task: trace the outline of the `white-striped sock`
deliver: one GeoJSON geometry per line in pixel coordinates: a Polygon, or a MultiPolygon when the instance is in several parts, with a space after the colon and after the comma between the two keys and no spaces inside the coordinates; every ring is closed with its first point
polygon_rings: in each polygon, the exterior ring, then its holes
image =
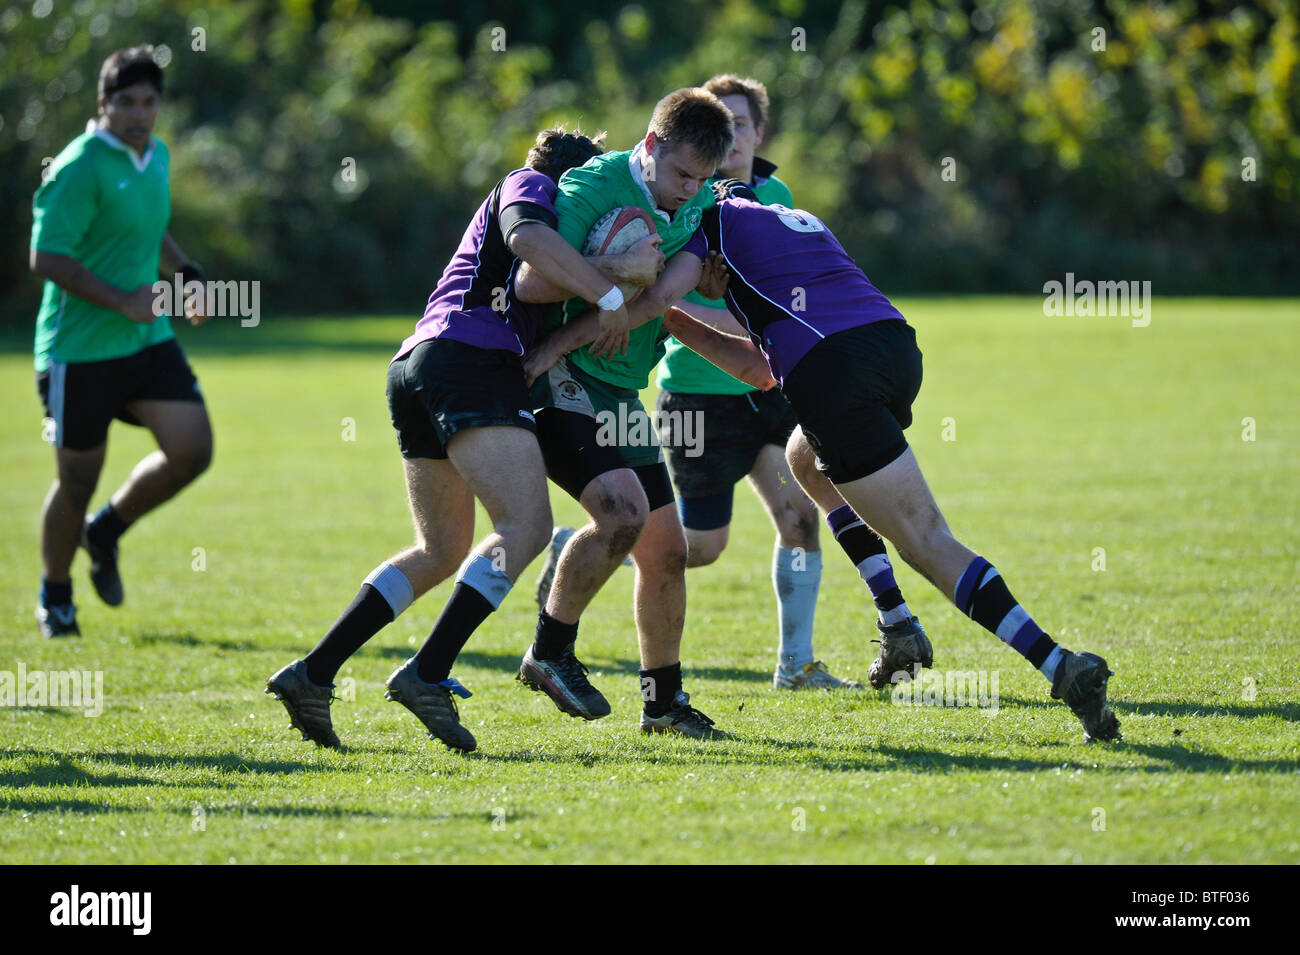
{"type": "Polygon", "coordinates": [[[1039,668],[1049,682],[1053,682],[1057,667],[1064,658],[1067,651],[1058,644],[1050,653],[1045,661],[1039,668]]]}

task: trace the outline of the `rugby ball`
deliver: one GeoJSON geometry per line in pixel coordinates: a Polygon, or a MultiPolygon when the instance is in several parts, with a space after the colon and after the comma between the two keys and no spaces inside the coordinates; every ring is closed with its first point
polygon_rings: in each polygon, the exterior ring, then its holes
{"type": "MultiPolygon", "coordinates": [[[[638,242],[657,231],[654,221],[644,209],[629,205],[610,210],[599,218],[588,233],[582,251],[584,257],[618,254],[625,252],[638,242]]],[[[618,283],[626,300],[630,300],[641,291],[641,287],[631,283],[618,283]]]]}

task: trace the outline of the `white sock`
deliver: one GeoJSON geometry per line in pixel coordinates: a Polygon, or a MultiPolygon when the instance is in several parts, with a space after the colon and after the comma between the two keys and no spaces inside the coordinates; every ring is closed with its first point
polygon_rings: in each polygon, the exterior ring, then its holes
{"type": "Polygon", "coordinates": [[[384,562],[373,570],[362,583],[371,585],[389,604],[393,612],[394,621],[413,601],[414,597],[412,585],[400,569],[389,562],[384,562]]]}
{"type": "Polygon", "coordinates": [[[788,673],[793,673],[814,659],[812,637],[815,612],[822,571],[822,556],[820,551],[807,551],[800,548],[783,548],[778,543],[775,549],[773,567],[773,582],[778,604],[779,638],[779,666],[788,673]]]}
{"type": "Polygon", "coordinates": [[[513,586],[514,581],[503,571],[495,568],[492,562],[485,556],[472,553],[462,564],[458,570],[456,580],[473,588],[486,598],[494,609],[498,608],[513,586]]]}

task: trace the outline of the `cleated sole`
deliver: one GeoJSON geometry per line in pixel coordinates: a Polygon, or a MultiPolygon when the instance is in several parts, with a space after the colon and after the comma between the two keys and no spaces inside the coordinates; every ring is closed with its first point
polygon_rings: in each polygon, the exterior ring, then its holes
{"type": "Polygon", "coordinates": [[[670,735],[703,742],[719,742],[734,739],[732,735],[717,730],[714,735],[706,736],[696,736],[692,734],[684,733],[669,727],[662,727],[651,724],[640,724],[641,732],[652,735],[670,735]]]}
{"type": "MultiPolygon", "coordinates": [[[[438,735],[426,725],[422,719],[408,706],[407,708],[421,723],[430,739],[441,743],[449,750],[461,753],[467,753],[475,751],[477,747],[476,741],[468,746],[460,745],[449,741],[438,735]]],[[[386,700],[406,706],[405,701],[399,696],[394,696],[391,690],[386,690],[384,695],[386,700]]]]}
{"type": "Polygon", "coordinates": [[[301,740],[315,743],[318,747],[323,748],[335,749],[342,748],[342,744],[318,740],[312,737],[297,721],[290,708],[285,702],[283,694],[268,684],[264,692],[283,704],[290,719],[289,728],[301,733],[301,740]]]}
{"type": "MultiPolygon", "coordinates": [[[[874,689],[878,690],[887,688],[893,685],[891,680],[888,676],[882,680],[878,671],[871,670],[868,674],[868,684],[874,689]]],[[[922,669],[929,669],[933,668],[933,657],[917,661],[907,667],[896,670],[893,673],[909,673],[916,662],[920,663],[922,669]]],[[[891,672],[890,677],[894,676],[891,672]]]]}
{"type": "MultiPolygon", "coordinates": [[[[1086,744],[1094,744],[1100,742],[1107,742],[1120,741],[1123,737],[1119,730],[1119,722],[1107,701],[1106,708],[1110,715],[1108,723],[1108,729],[1097,735],[1093,735],[1085,729],[1082,741],[1086,744]]],[[[1108,679],[1115,674],[1107,667],[1100,667],[1088,674],[1086,690],[1089,695],[1100,692],[1104,693],[1108,688],[1108,679]]]]}
{"type": "Polygon", "coordinates": [[[535,692],[543,692],[561,712],[573,718],[579,718],[589,721],[593,721],[602,717],[586,713],[569,703],[558,691],[554,692],[541,677],[530,674],[527,667],[521,666],[515,678],[517,682],[535,692]]]}

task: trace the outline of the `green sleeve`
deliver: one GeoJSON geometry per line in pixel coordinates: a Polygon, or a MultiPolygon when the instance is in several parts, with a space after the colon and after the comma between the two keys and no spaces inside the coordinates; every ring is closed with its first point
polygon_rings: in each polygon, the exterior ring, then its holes
{"type": "Polygon", "coordinates": [[[580,167],[567,172],[560,181],[555,203],[555,209],[558,222],[557,231],[574,248],[581,251],[587,236],[597,220],[611,207],[607,203],[601,204],[601,191],[590,171],[580,167]]]}
{"type": "Polygon", "coordinates": [[[78,252],[81,242],[97,215],[99,203],[97,180],[90,159],[84,154],[56,168],[54,174],[37,189],[33,202],[33,222],[30,249],[74,257],[78,252]]]}

